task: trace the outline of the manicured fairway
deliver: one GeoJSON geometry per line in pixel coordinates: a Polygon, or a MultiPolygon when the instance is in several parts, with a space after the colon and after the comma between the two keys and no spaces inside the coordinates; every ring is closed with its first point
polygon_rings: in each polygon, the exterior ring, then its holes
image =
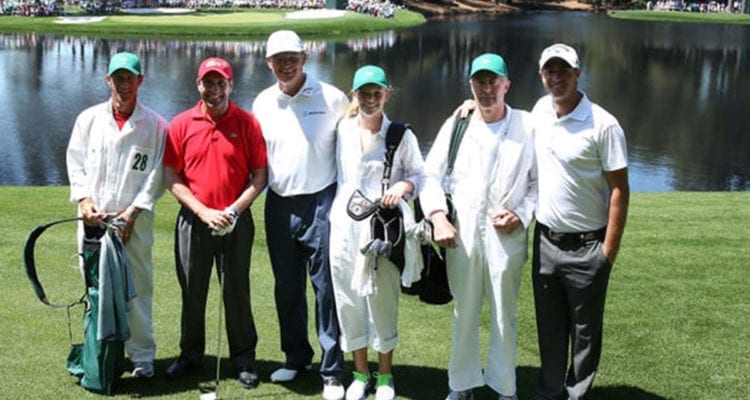
{"type": "MultiPolygon", "coordinates": [[[[750,380],[750,297],[747,292],[750,279],[750,192],[733,193],[634,193],[622,248],[610,282],[606,315],[604,351],[594,393],[596,400],[703,400],[747,398],[747,384],[750,380]]],[[[75,215],[75,207],[67,201],[67,187],[0,187],[0,363],[3,367],[0,392],[2,398],[71,400],[102,398],[83,391],[64,370],[69,344],[66,312],[44,306],[36,299],[24,273],[22,258],[23,243],[34,226],[75,215]]],[[[201,371],[192,377],[169,382],[162,374],[178,354],[180,301],[172,253],[172,233],[177,204],[169,193],[158,202],[156,223],[154,328],[158,345],[157,377],[144,382],[124,376],[113,399],[146,398],[198,400],[201,388],[210,388],[214,379],[218,284],[212,281],[207,312],[207,355],[201,371]]],[[[399,320],[400,334],[394,370],[399,399],[439,400],[446,396],[452,305],[428,306],[402,294],[399,320]]],[[[221,394],[225,398],[320,399],[320,380],[314,372],[287,386],[269,383],[269,374],[282,363],[271,275],[263,227],[263,199],[252,206],[257,229],[254,246],[251,284],[253,307],[260,338],[257,355],[261,386],[250,392],[239,388],[226,355],[226,336],[223,337],[221,394]]],[[[73,224],[52,228],[40,238],[37,250],[40,277],[52,301],[68,301],[80,298],[83,288],[76,264],[73,224]]],[[[519,303],[518,391],[522,399],[531,398],[539,366],[529,269],[526,264],[519,303]]],[[[71,313],[74,340],[81,339],[81,307],[71,313]]],[[[498,398],[486,388],[476,392],[478,400],[498,398]]],[[[480,338],[486,344],[486,327],[480,338]]],[[[352,368],[350,355],[345,367],[352,368]]],[[[480,324],[487,325],[486,314],[480,324]]]]}
{"type": "Polygon", "coordinates": [[[750,24],[750,14],[712,13],[701,13],[677,11],[628,10],[615,10],[608,13],[609,16],[614,18],[656,22],[660,21],[669,22],[684,22],[703,23],[726,24],[750,24]]]}

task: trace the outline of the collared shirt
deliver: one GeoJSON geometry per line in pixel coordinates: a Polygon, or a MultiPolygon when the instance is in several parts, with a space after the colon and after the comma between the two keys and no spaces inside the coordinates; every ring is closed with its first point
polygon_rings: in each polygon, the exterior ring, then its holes
{"type": "Polygon", "coordinates": [[[247,187],[251,179],[252,171],[266,167],[267,161],[265,147],[259,123],[253,116],[230,102],[228,112],[216,122],[206,117],[201,110],[201,100],[195,106],[179,114],[172,120],[164,156],[164,165],[175,169],[196,198],[206,206],[216,209],[223,209],[235,201],[247,187]]]}
{"type": "Polygon", "coordinates": [[[603,172],[627,168],[627,151],[625,134],[615,117],[596,104],[592,103],[584,93],[576,108],[570,113],[558,118],[554,110],[551,97],[547,95],[538,100],[532,112],[536,125],[536,149],[539,177],[539,197],[536,213],[537,220],[557,232],[582,232],[598,230],[608,223],[608,206],[610,190],[603,172]]]}
{"type": "Polygon", "coordinates": [[[345,113],[349,105],[349,101],[343,92],[331,85],[316,80],[308,75],[305,82],[296,95],[290,96],[281,92],[277,83],[263,91],[256,97],[253,106],[253,112],[260,122],[268,151],[269,176],[268,187],[281,196],[290,196],[315,193],[335,182],[336,178],[335,149],[335,133],[337,122],[345,113]]]}
{"type": "Polygon", "coordinates": [[[66,160],[70,185],[70,201],[74,203],[90,196],[101,212],[119,213],[130,205],[147,210],[152,210],[155,202],[163,192],[162,177],[162,158],[168,125],[164,118],[138,102],[133,112],[120,130],[113,116],[111,99],[86,109],[77,117],[67,149],[66,160]]]}

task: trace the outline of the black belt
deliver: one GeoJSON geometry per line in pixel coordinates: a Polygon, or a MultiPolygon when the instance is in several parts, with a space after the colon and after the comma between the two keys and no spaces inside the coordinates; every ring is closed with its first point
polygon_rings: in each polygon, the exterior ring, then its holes
{"type": "Polygon", "coordinates": [[[595,231],[567,233],[553,231],[548,227],[538,222],[537,223],[537,227],[543,236],[544,236],[551,241],[557,243],[564,243],[568,244],[583,243],[591,241],[603,241],[606,234],[606,225],[605,227],[595,231]]]}

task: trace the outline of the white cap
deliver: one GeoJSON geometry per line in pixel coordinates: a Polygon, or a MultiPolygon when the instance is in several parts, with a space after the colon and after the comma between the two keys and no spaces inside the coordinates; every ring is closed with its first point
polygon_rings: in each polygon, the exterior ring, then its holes
{"type": "Polygon", "coordinates": [[[272,33],[268,39],[266,49],[266,57],[270,57],[277,54],[287,52],[295,52],[297,53],[304,52],[304,47],[300,38],[294,31],[288,30],[280,30],[272,33]]]}
{"type": "Polygon", "coordinates": [[[556,43],[544,49],[539,60],[539,69],[541,70],[548,61],[554,58],[559,58],[566,62],[571,67],[577,69],[579,68],[579,60],[575,49],[567,45],[559,43],[556,43]]]}

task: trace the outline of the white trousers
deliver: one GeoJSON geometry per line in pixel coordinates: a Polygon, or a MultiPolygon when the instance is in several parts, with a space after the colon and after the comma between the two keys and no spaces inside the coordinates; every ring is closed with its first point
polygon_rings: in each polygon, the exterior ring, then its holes
{"type": "Polygon", "coordinates": [[[349,352],[369,346],[374,350],[380,353],[387,353],[396,347],[398,340],[398,302],[400,294],[400,275],[397,267],[385,258],[380,257],[373,278],[376,289],[375,293],[368,296],[362,296],[358,294],[351,288],[351,284],[354,268],[352,263],[347,263],[332,256],[331,263],[331,269],[337,312],[340,328],[340,343],[342,351],[349,352]]]}
{"type": "Polygon", "coordinates": [[[153,213],[145,211],[139,215],[129,241],[126,245],[126,249],[137,296],[131,300],[128,315],[128,320],[131,332],[131,338],[124,345],[131,362],[153,362],[156,351],[156,344],[154,339],[152,319],[153,297],[153,270],[152,257],[153,235],[153,213]]]}
{"type": "Polygon", "coordinates": [[[470,252],[462,246],[447,251],[446,260],[449,285],[454,298],[454,308],[451,355],[448,372],[450,390],[459,391],[487,385],[500,394],[509,396],[516,394],[517,324],[517,301],[520,287],[522,267],[527,258],[526,233],[522,227],[510,235],[497,234],[491,226],[483,236],[473,242],[474,249],[470,252]],[[480,314],[485,297],[488,301],[490,313],[489,326],[490,334],[486,365],[482,374],[479,338],[480,314]]]}

